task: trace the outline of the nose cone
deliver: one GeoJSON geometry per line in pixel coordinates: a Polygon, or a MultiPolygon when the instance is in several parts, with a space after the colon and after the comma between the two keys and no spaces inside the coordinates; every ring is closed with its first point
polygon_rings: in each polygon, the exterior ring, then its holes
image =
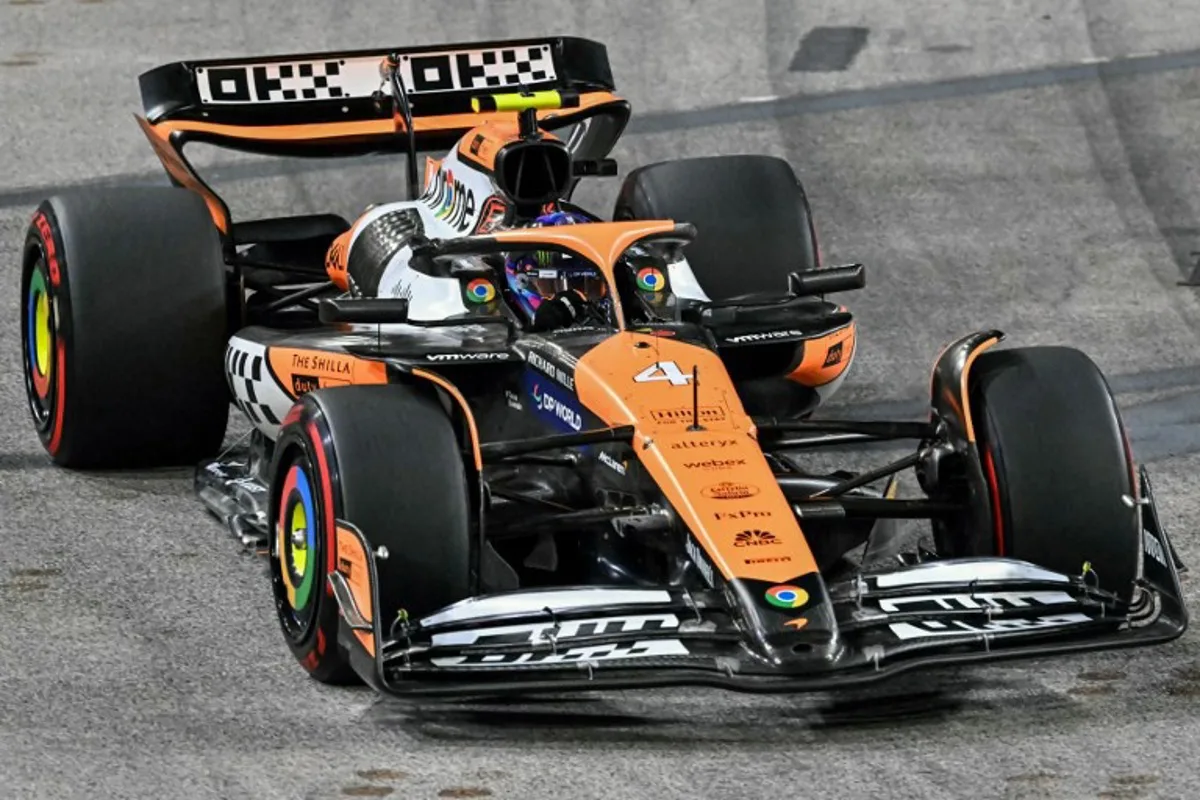
{"type": "Polygon", "coordinates": [[[774,583],[750,579],[736,579],[731,584],[738,606],[749,649],[772,668],[802,671],[824,667],[835,658],[840,649],[840,639],[833,609],[823,579],[815,571],[783,583],[774,583]]]}

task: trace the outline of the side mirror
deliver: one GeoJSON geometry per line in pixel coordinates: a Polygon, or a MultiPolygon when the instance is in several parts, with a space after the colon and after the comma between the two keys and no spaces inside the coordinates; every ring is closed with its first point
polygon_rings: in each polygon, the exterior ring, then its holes
{"type": "Polygon", "coordinates": [[[618,166],[616,160],[609,158],[593,160],[573,160],[573,174],[578,177],[612,177],[618,175],[618,166]]]}
{"type": "Polygon", "coordinates": [[[789,273],[789,290],[795,297],[806,297],[860,289],[866,285],[865,268],[862,264],[789,273]]]}

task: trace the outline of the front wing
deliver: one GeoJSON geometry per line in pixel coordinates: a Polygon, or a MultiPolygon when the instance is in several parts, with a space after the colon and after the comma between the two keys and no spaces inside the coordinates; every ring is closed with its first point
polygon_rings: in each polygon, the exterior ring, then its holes
{"type": "Polygon", "coordinates": [[[376,597],[374,556],[361,532],[344,522],[338,528],[339,569],[329,579],[342,611],[340,639],[360,675],[380,692],[404,696],[463,696],[571,690],[594,690],[696,685],[750,692],[804,692],[863,686],[915,669],[1165,643],[1180,636],[1189,624],[1172,547],[1158,520],[1148,480],[1143,472],[1143,580],[1131,604],[1096,589],[1086,570],[1076,577],[1054,573],[1024,562],[1000,558],[933,561],[888,572],[869,574],[827,588],[836,623],[834,633],[797,630],[785,651],[760,645],[740,622],[736,602],[723,592],[688,592],[681,589],[583,586],[513,592],[463,600],[422,619],[372,620],[376,597]]]}

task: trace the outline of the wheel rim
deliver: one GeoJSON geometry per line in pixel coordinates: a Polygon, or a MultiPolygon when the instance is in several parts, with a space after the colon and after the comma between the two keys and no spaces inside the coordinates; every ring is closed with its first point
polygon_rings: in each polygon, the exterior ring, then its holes
{"type": "Polygon", "coordinates": [[[299,458],[289,466],[280,494],[276,528],[276,573],[280,588],[280,611],[286,633],[294,640],[304,640],[315,620],[317,572],[320,559],[318,528],[320,519],[315,505],[308,465],[303,458],[299,458]]]}
{"type": "Polygon", "coordinates": [[[31,271],[26,301],[24,332],[24,366],[27,377],[27,394],[36,424],[42,431],[49,423],[53,409],[54,367],[54,358],[57,341],[57,323],[54,300],[45,276],[43,261],[39,259],[31,271]]]}

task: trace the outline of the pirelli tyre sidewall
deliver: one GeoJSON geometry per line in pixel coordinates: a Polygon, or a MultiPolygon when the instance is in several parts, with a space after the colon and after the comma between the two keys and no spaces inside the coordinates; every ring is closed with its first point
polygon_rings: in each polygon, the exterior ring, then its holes
{"type": "Polygon", "coordinates": [[[1084,353],[1068,347],[1029,347],[987,351],[978,357],[969,374],[973,426],[986,490],[980,496],[990,505],[980,517],[993,520],[993,540],[990,555],[996,554],[1033,563],[1063,574],[1077,576],[1087,571],[1098,586],[1129,601],[1141,566],[1141,532],[1138,510],[1126,501],[1137,494],[1132,454],[1117,405],[1100,370],[1084,353]]]}
{"type": "Polygon", "coordinates": [[[49,210],[44,207],[36,213],[27,233],[23,257],[20,288],[21,340],[23,372],[28,403],[35,428],[45,448],[54,458],[60,451],[63,425],[66,359],[65,343],[72,337],[69,295],[66,276],[60,262],[61,242],[50,222],[49,210]]]}
{"type": "Polygon", "coordinates": [[[221,364],[227,330],[226,278],[219,237],[203,201],[189,191],[168,187],[91,189],[53,197],[39,205],[30,223],[22,254],[20,315],[23,371],[32,421],[44,447],[58,465],[79,468],[105,468],[189,465],[218,451],[228,421],[229,395],[221,364]]]}
{"type": "Polygon", "coordinates": [[[309,395],[299,399],[281,428],[274,451],[268,521],[270,574],[277,613],[285,641],[297,660],[317,681],[334,685],[358,682],[338,641],[339,610],[328,581],[332,556],[336,553],[335,520],[341,512],[341,488],[337,458],[331,446],[327,422],[317,402],[309,395]]]}

